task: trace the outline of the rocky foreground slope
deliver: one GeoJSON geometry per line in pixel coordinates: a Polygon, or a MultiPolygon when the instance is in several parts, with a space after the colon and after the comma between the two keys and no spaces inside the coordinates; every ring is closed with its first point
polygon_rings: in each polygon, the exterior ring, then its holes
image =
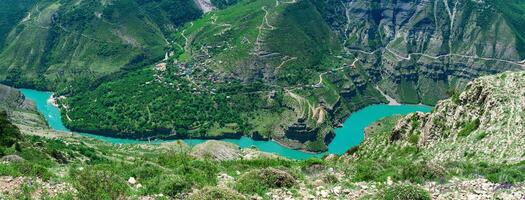
{"type": "Polygon", "coordinates": [[[0,111],[6,111],[12,121],[16,122],[20,126],[24,126],[29,129],[43,129],[47,128],[47,124],[43,118],[37,111],[35,106],[33,102],[27,100],[19,90],[11,87],[0,84],[0,111]]]}
{"type": "Polygon", "coordinates": [[[434,160],[482,160],[486,161],[514,163],[522,161],[525,156],[525,152],[523,148],[525,144],[525,72],[518,73],[505,73],[493,76],[482,77],[471,82],[467,85],[465,91],[448,100],[442,101],[438,104],[432,113],[419,113],[408,115],[397,124],[391,139],[393,142],[400,141],[406,141],[412,137],[417,138],[418,147],[424,148],[428,155],[432,155],[434,160]]]}

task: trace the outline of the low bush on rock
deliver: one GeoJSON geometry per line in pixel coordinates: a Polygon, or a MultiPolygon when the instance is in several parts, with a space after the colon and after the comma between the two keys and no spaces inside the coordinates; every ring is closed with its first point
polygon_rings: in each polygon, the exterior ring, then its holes
{"type": "Polygon", "coordinates": [[[386,187],[382,189],[382,191],[378,193],[376,197],[377,199],[388,200],[430,200],[431,198],[429,193],[425,190],[419,187],[414,185],[404,184],[394,184],[396,185],[386,186],[386,187]]]}
{"type": "Polygon", "coordinates": [[[296,178],[288,172],[281,170],[273,168],[267,168],[263,169],[258,169],[250,171],[242,175],[237,182],[235,186],[236,189],[244,193],[256,193],[261,195],[265,193],[268,189],[275,188],[288,188],[294,186],[296,182],[296,178]]]}

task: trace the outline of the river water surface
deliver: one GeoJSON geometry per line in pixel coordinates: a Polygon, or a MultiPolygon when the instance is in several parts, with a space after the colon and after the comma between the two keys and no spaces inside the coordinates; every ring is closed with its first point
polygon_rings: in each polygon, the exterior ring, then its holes
{"type": "MultiPolygon", "coordinates": [[[[329,145],[327,153],[317,154],[311,154],[285,147],[273,141],[255,141],[247,137],[243,137],[239,139],[228,139],[222,140],[236,144],[243,148],[254,146],[260,150],[266,152],[274,153],[288,158],[297,159],[306,159],[312,157],[319,157],[329,153],[341,155],[351,148],[362,142],[364,138],[364,129],[373,123],[385,117],[396,115],[403,115],[414,112],[430,112],[432,108],[424,105],[398,105],[394,106],[381,104],[368,106],[352,114],[344,123],[342,128],[335,129],[336,136],[329,145]]],[[[44,92],[27,89],[21,89],[21,92],[30,100],[34,101],[38,110],[45,118],[52,129],[59,131],[64,131],[69,132],[62,122],[60,110],[49,101],[52,94],[51,92],[44,92]]],[[[124,139],[107,137],[84,133],[77,133],[81,135],[94,138],[111,143],[122,144],[130,144],[149,143],[146,141],[124,139]]],[[[205,142],[207,140],[199,140],[194,139],[183,141],[190,145],[194,145],[205,142]]],[[[156,144],[170,141],[156,140],[151,142],[156,144]]]]}

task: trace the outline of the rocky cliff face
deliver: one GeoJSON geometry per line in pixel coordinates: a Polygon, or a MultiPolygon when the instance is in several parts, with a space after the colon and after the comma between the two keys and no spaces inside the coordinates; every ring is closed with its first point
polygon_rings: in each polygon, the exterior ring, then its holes
{"type": "Polygon", "coordinates": [[[22,106],[24,99],[21,93],[17,90],[13,88],[3,85],[0,84],[0,108],[4,109],[5,110],[9,110],[9,111],[15,108],[22,106]]]}
{"type": "Polygon", "coordinates": [[[525,134],[525,72],[518,73],[507,73],[479,78],[467,84],[465,92],[450,99],[442,101],[437,105],[433,112],[428,114],[418,113],[407,116],[396,125],[391,140],[395,142],[404,142],[416,137],[418,146],[427,149],[428,155],[434,155],[432,159],[468,159],[485,159],[489,161],[504,162],[502,161],[513,162],[521,161],[525,155],[523,149],[525,134]]]}
{"type": "Polygon", "coordinates": [[[11,87],[0,84],[0,111],[6,111],[11,121],[18,126],[22,126],[26,128],[32,128],[30,129],[39,128],[46,128],[47,124],[41,116],[36,110],[34,103],[26,99],[19,90],[11,87]]]}
{"type": "Polygon", "coordinates": [[[388,94],[403,102],[414,103],[421,102],[429,104],[433,104],[446,97],[448,88],[461,87],[470,80],[481,75],[490,74],[510,70],[520,70],[525,67],[520,61],[525,59],[522,49],[521,29],[515,28],[520,26],[516,21],[509,17],[515,11],[521,9],[515,2],[455,0],[384,1],[349,0],[341,2],[328,0],[324,7],[326,19],[343,40],[347,52],[360,57],[360,61],[368,66],[367,70],[388,94]]]}

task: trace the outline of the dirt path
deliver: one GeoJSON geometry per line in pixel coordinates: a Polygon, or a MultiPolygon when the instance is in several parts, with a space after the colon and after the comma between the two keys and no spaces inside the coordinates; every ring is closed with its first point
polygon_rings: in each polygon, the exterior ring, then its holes
{"type": "Polygon", "coordinates": [[[285,89],[286,94],[287,94],[298,102],[299,107],[300,111],[300,116],[304,118],[308,113],[305,112],[305,109],[301,108],[304,106],[302,105],[306,105],[309,112],[313,114],[314,113],[314,109],[310,102],[308,100],[301,96],[292,92],[291,90],[285,89]]]}
{"type": "MultiPolygon", "coordinates": [[[[189,39],[185,34],[186,29],[185,29],[181,32],[181,36],[185,39],[185,43],[184,48],[183,48],[185,52],[189,52],[190,41],[189,39]]],[[[190,27],[193,27],[194,25],[194,23],[192,22],[190,22],[190,27]]]]}
{"type": "Polygon", "coordinates": [[[374,88],[379,91],[381,94],[382,95],[389,101],[388,105],[402,105],[396,101],[396,100],[385,93],[377,86],[374,88]]]}
{"type": "Polygon", "coordinates": [[[285,60],[281,62],[281,64],[275,69],[278,70],[284,66],[285,64],[289,62],[297,59],[297,57],[291,57],[285,56],[284,58],[285,60]]]}
{"type": "MultiPolygon", "coordinates": [[[[439,59],[447,57],[456,57],[474,59],[480,60],[491,61],[503,62],[515,65],[517,65],[525,69],[525,60],[521,61],[506,60],[504,59],[490,58],[482,57],[467,55],[451,53],[437,56],[433,56],[428,54],[420,53],[411,53],[406,56],[401,55],[397,52],[393,50],[388,47],[383,48],[377,49],[372,52],[369,52],[357,49],[348,49],[347,47],[347,51],[353,52],[357,52],[369,55],[372,55],[381,50],[388,52],[394,55],[399,60],[411,60],[413,55],[417,56],[421,56],[436,60],[439,59]]],[[[457,62],[460,63],[462,62],[457,62]]]]}
{"type": "Polygon", "coordinates": [[[525,67],[525,63],[521,63],[520,61],[514,61],[502,59],[493,58],[489,58],[474,56],[458,54],[451,53],[437,56],[434,56],[422,53],[411,53],[407,55],[408,57],[403,56],[387,47],[384,49],[396,57],[401,60],[411,60],[413,55],[426,57],[428,58],[437,60],[438,59],[448,57],[456,57],[474,59],[480,60],[491,61],[503,62],[524,67],[525,67]]]}

